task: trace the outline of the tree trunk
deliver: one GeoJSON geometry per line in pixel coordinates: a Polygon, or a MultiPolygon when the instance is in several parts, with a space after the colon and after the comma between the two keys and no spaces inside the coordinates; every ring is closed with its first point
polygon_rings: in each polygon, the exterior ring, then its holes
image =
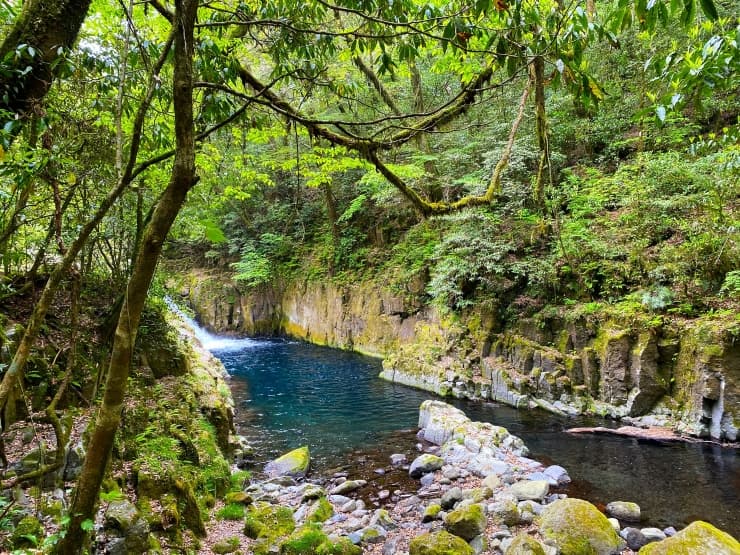
{"type": "Polygon", "coordinates": [[[534,202],[536,207],[540,213],[544,213],[545,207],[545,179],[550,176],[551,171],[550,162],[550,153],[545,104],[544,81],[544,60],[541,56],[537,56],[532,61],[530,67],[530,78],[534,89],[535,97],[535,110],[536,132],[540,154],[540,158],[534,193],[534,202]]]}
{"type": "Polygon", "coordinates": [[[88,10],[91,0],[26,0],[19,16],[0,47],[0,59],[6,60],[6,55],[17,49],[19,45],[25,44],[34,49],[35,53],[32,57],[27,49],[27,55],[9,57],[0,78],[0,111],[7,111],[13,114],[17,113],[23,116],[34,113],[34,107],[48,92],[54,77],[53,63],[64,55],[64,50],[72,48],[88,10]],[[31,71],[24,73],[30,65],[31,71]]]}
{"type": "Polygon", "coordinates": [[[134,345],[140,317],[164,241],[190,189],[197,180],[195,173],[195,140],[193,122],[193,32],[198,0],[178,0],[176,4],[175,26],[174,97],[176,152],[170,181],[159,201],[145,230],[142,241],[127,288],[115,335],[102,403],[99,410],[83,467],[70,511],[71,519],[67,534],[56,549],[56,554],[73,555],[81,553],[86,534],[81,527],[82,522],[93,517],[99,489],[120,421],[134,345]]]}

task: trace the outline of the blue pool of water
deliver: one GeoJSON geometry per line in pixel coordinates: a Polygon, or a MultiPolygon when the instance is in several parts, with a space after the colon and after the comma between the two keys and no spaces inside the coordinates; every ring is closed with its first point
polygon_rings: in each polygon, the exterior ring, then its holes
{"type": "MultiPolygon", "coordinates": [[[[380,360],[353,353],[287,340],[220,339],[208,336],[200,338],[223,362],[231,377],[231,386],[237,406],[237,428],[256,448],[261,462],[301,445],[309,445],[315,474],[345,466],[356,472],[386,463],[392,452],[405,452],[413,457],[419,405],[432,394],[379,380],[380,360]]],[[[639,504],[648,525],[681,527],[698,518],[706,520],[739,537],[740,529],[740,458],[736,450],[703,444],[663,444],[610,436],[574,435],[563,433],[566,428],[581,425],[610,425],[601,420],[565,419],[540,411],[520,411],[493,403],[454,401],[470,418],[502,425],[524,440],[536,460],[563,465],[574,480],[567,493],[603,504],[615,500],[630,500],[639,504]]]]}

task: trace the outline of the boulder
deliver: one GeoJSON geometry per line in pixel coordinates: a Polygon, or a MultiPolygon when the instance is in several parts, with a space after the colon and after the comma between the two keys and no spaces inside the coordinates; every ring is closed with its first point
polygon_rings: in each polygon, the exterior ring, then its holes
{"type": "Polygon", "coordinates": [[[639,550],[640,555],[737,555],[740,551],[740,543],[730,535],[703,521],[696,521],[674,535],[661,541],[650,543],[639,550]]]}
{"type": "Polygon", "coordinates": [[[445,528],[451,533],[468,541],[472,540],[474,537],[484,532],[486,527],[486,518],[481,505],[477,504],[473,504],[455,510],[449,513],[445,519],[445,528]]]}
{"type": "Polygon", "coordinates": [[[105,527],[109,529],[116,529],[125,532],[129,530],[140,517],[139,512],[135,505],[126,499],[112,501],[109,505],[105,513],[105,527]]]}
{"type": "Polygon", "coordinates": [[[610,555],[619,553],[624,548],[624,541],[619,537],[606,517],[593,505],[587,501],[571,498],[566,498],[558,500],[546,507],[541,516],[540,528],[545,538],[554,541],[561,553],[569,555],[610,555]]]}
{"type": "Polygon", "coordinates": [[[515,537],[506,550],[505,550],[504,555],[546,555],[544,548],[539,541],[525,533],[521,533],[515,537]]]}
{"type": "Polygon", "coordinates": [[[463,493],[460,487],[453,487],[445,492],[442,497],[440,503],[442,508],[446,510],[452,509],[458,501],[459,502],[463,497],[463,493]]]}
{"type": "Polygon", "coordinates": [[[464,540],[445,531],[438,531],[438,532],[423,534],[411,540],[409,547],[409,555],[474,555],[474,550],[464,540]]]}
{"type": "Polygon", "coordinates": [[[633,522],[639,522],[640,518],[640,507],[636,503],[620,501],[614,501],[606,505],[606,510],[607,514],[622,521],[633,522]]]}
{"type": "Polygon", "coordinates": [[[515,501],[511,499],[494,502],[488,505],[487,509],[494,522],[508,526],[513,526],[519,523],[521,515],[517,505],[515,501]]]}
{"type": "Polygon", "coordinates": [[[425,508],[422,517],[422,523],[429,522],[436,519],[442,508],[439,504],[433,503],[425,508]]]}
{"type": "Polygon", "coordinates": [[[510,488],[510,493],[516,497],[518,501],[532,500],[533,501],[540,501],[548,495],[549,491],[549,482],[545,480],[525,480],[513,484],[510,488]]]}
{"type": "Polygon", "coordinates": [[[310,464],[310,454],[307,446],[304,446],[287,453],[274,460],[269,462],[265,467],[265,472],[269,477],[288,476],[299,478],[305,477],[308,471],[310,464]]]}
{"type": "Polygon", "coordinates": [[[650,542],[639,529],[632,527],[626,527],[619,532],[619,535],[626,541],[629,548],[634,551],[638,551],[642,547],[650,542]]]}
{"type": "Polygon", "coordinates": [[[571,480],[566,470],[562,467],[558,465],[551,465],[542,472],[549,477],[553,479],[560,485],[565,484],[570,482],[571,480]]]}
{"type": "Polygon", "coordinates": [[[366,485],[368,483],[364,480],[347,480],[334,487],[330,492],[330,494],[335,495],[344,495],[361,487],[366,485]]]}
{"type": "Polygon", "coordinates": [[[412,462],[409,468],[409,475],[413,478],[419,478],[423,475],[438,470],[443,466],[444,462],[442,458],[435,455],[426,453],[419,456],[412,462]]]}

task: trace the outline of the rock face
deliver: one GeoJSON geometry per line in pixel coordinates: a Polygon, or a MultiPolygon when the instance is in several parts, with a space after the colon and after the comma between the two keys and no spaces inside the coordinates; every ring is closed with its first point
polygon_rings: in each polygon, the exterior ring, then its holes
{"type": "Polygon", "coordinates": [[[282,333],[313,342],[384,357],[383,378],[447,396],[492,399],[518,407],[539,406],[558,413],[593,413],[620,418],[637,418],[656,411],[661,414],[650,421],[676,426],[686,433],[736,441],[740,424],[740,343],[733,341],[734,318],[710,315],[692,322],[669,322],[657,324],[647,315],[637,312],[621,316],[606,312],[579,317],[564,311],[523,318],[503,330],[493,313],[478,308],[458,321],[443,317],[432,307],[416,305],[373,283],[346,285],[299,280],[243,294],[223,276],[196,270],[175,287],[187,296],[205,326],[218,331],[258,335],[282,333]],[[667,410],[660,402],[670,390],[677,409],[667,410]]]}
{"type": "Polygon", "coordinates": [[[310,454],[307,446],[303,446],[287,453],[274,460],[269,462],[265,467],[265,472],[269,477],[288,476],[298,478],[305,477],[309,469],[310,463],[310,454]]]}
{"type": "Polygon", "coordinates": [[[610,555],[618,553],[623,549],[625,543],[617,534],[605,516],[594,506],[586,501],[570,498],[555,501],[543,511],[540,525],[544,536],[554,541],[562,553],[570,555],[610,555]]]}
{"type": "Polygon", "coordinates": [[[728,534],[703,521],[695,521],[673,536],[658,542],[650,543],[639,550],[640,555],[703,555],[707,554],[718,555],[735,555],[740,553],[740,543],[728,534]]]}

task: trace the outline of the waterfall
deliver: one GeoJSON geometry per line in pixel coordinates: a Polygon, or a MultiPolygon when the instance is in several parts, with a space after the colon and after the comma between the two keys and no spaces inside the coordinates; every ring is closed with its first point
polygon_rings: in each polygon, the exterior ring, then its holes
{"type": "Polygon", "coordinates": [[[710,432],[710,436],[716,439],[720,439],[722,434],[721,423],[722,425],[722,418],[724,411],[724,395],[725,383],[724,378],[720,378],[720,391],[718,400],[713,404],[711,412],[710,432]]]}
{"type": "Polygon", "coordinates": [[[164,299],[169,308],[193,330],[195,336],[204,348],[212,352],[230,352],[244,350],[264,346],[266,342],[247,338],[239,338],[220,336],[211,333],[205,329],[195,320],[187,314],[168,296],[164,299]]]}

